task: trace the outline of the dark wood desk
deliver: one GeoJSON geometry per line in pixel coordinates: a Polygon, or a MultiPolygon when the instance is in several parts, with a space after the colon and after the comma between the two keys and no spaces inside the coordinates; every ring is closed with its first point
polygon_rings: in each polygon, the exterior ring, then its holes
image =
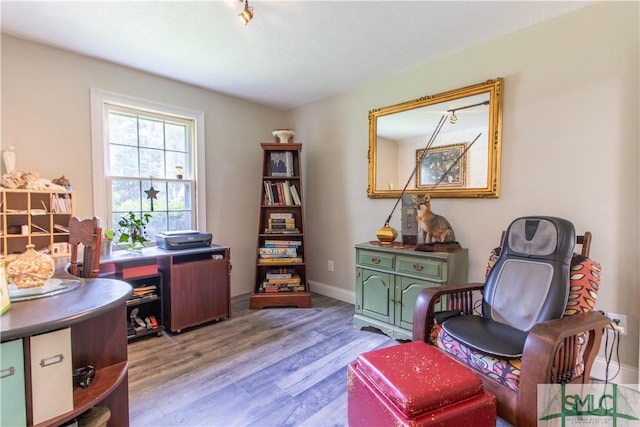
{"type": "MultiPolygon", "coordinates": [[[[157,265],[158,270],[162,275],[162,288],[160,296],[162,300],[162,316],[165,329],[174,332],[179,332],[183,329],[230,316],[230,249],[226,246],[214,244],[206,247],[189,249],[167,250],[156,247],[145,248],[140,254],[133,254],[126,251],[114,251],[109,255],[101,257],[101,269],[115,277],[122,276],[123,266],[149,263],[157,265]]],[[[136,286],[133,278],[127,278],[136,286]]]]}

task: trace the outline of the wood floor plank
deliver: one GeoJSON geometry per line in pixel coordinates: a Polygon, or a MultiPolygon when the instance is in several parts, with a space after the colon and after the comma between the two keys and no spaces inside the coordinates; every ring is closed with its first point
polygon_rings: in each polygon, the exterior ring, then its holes
{"type": "Polygon", "coordinates": [[[371,341],[369,337],[355,340],[325,355],[321,358],[313,362],[301,367],[290,374],[282,376],[275,384],[287,391],[290,395],[295,396],[322,381],[328,372],[335,372],[345,367],[355,359],[357,355],[375,348],[378,344],[374,342],[367,344],[371,341]]]}
{"type": "Polygon", "coordinates": [[[312,294],[313,307],[308,309],[286,308],[249,309],[249,294],[231,298],[231,318],[202,326],[185,330],[178,334],[165,333],[159,337],[149,337],[129,344],[129,401],[131,426],[206,426],[210,427],[249,426],[271,427],[288,426],[347,426],[347,405],[346,368],[360,353],[399,344],[385,335],[354,329],[353,324],[354,306],[322,295],[312,294]]]}

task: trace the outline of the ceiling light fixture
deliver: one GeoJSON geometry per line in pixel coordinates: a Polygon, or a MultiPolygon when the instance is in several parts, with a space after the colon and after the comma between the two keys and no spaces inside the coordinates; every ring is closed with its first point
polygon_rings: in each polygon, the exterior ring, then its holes
{"type": "Polygon", "coordinates": [[[451,124],[455,124],[456,123],[458,119],[456,115],[456,111],[462,110],[478,106],[486,105],[490,105],[488,100],[482,102],[457,108],[455,109],[451,109],[447,110],[447,112],[451,112],[450,122],[451,124]]]}
{"type": "MultiPolygon", "coordinates": [[[[252,19],[254,15],[253,7],[249,6],[248,1],[249,0],[244,0],[245,6],[242,12],[241,11],[238,15],[242,20],[245,25],[247,25],[252,19]]],[[[242,0],[238,1],[242,2],[242,0]]]]}

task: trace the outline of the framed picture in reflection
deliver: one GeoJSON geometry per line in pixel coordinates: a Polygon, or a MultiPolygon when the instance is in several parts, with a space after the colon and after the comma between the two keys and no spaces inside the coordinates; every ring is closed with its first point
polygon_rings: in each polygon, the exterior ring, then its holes
{"type": "Polygon", "coordinates": [[[465,150],[468,143],[453,144],[416,150],[416,161],[419,165],[416,175],[416,188],[421,189],[428,189],[433,188],[437,183],[437,188],[443,187],[456,188],[465,187],[467,160],[465,150]]]}

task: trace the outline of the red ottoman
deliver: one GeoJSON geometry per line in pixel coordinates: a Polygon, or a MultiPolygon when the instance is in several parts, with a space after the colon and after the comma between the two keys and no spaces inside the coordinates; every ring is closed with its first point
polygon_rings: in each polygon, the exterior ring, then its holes
{"type": "Polygon", "coordinates": [[[355,362],[349,365],[347,375],[348,407],[348,422],[351,427],[364,426],[368,427],[381,426],[496,426],[496,401],[493,395],[483,390],[482,382],[472,371],[450,358],[434,347],[423,342],[417,341],[360,354],[355,362]]]}

